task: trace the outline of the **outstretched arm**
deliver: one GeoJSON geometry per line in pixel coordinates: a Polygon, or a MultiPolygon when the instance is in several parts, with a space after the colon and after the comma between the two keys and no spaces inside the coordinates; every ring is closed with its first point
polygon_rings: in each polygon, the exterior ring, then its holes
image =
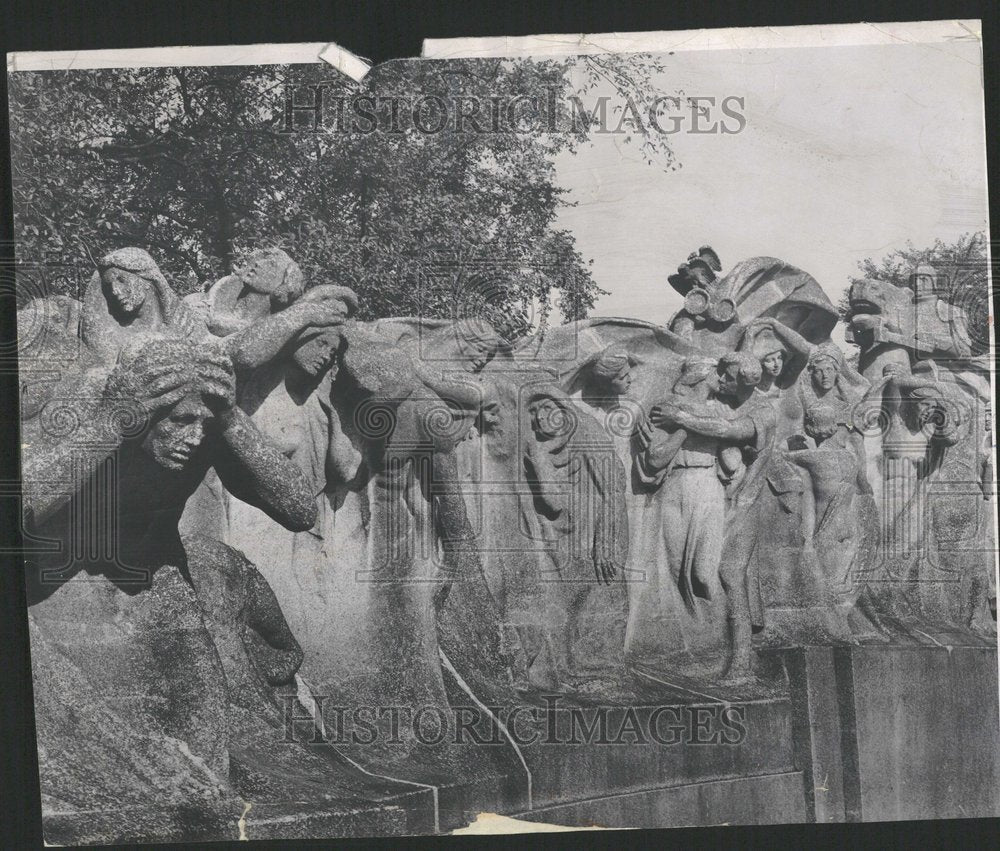
{"type": "Polygon", "coordinates": [[[747,416],[731,420],[706,414],[699,414],[685,410],[673,403],[663,403],[654,407],[650,416],[654,424],[658,426],[673,424],[685,430],[706,436],[738,443],[752,442],[756,437],[757,430],[753,420],[747,416]]]}
{"type": "Polygon", "coordinates": [[[234,405],[219,415],[221,452],[216,460],[215,467],[224,486],[237,498],[264,511],[274,520],[292,531],[306,531],[314,525],[317,515],[315,496],[303,472],[295,462],[288,458],[263,436],[246,413],[234,405]]]}
{"type": "Polygon", "coordinates": [[[253,369],[274,359],[296,335],[308,326],[333,326],[343,323],[343,315],[339,310],[322,302],[300,301],[283,311],[265,318],[226,338],[223,344],[237,371],[253,369]]]}

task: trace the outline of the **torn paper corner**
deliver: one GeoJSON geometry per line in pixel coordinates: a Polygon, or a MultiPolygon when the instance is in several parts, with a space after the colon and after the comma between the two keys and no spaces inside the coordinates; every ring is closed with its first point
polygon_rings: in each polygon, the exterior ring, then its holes
{"type": "Polygon", "coordinates": [[[319,54],[319,59],[323,60],[355,81],[360,82],[368,73],[372,67],[370,63],[341,47],[333,42],[329,42],[319,54]]]}
{"type": "Polygon", "coordinates": [[[555,832],[604,830],[608,828],[597,826],[584,826],[578,827],[530,821],[515,818],[486,812],[480,812],[472,823],[463,828],[451,831],[451,835],[475,835],[504,834],[538,832],[555,832]]]}

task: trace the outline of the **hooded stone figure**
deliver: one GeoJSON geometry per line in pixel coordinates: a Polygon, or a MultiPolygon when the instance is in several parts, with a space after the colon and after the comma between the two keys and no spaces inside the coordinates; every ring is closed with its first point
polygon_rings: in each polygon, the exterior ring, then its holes
{"type": "Polygon", "coordinates": [[[205,336],[206,328],[175,293],[149,253],[139,248],[129,247],[113,251],[103,256],[97,263],[98,269],[88,283],[84,295],[81,325],[81,336],[84,343],[104,364],[112,365],[123,346],[138,333],[160,332],[166,335],[197,340],[205,336]]]}
{"type": "MultiPolygon", "coordinates": [[[[625,502],[626,482],[624,468],[610,439],[594,418],[578,408],[557,385],[542,385],[531,390],[526,399],[533,435],[528,435],[524,463],[533,499],[535,531],[546,547],[546,567],[541,576],[549,611],[550,635],[558,684],[573,691],[588,679],[608,673],[607,665],[586,664],[581,652],[588,639],[588,624],[579,623],[579,615],[594,586],[610,585],[623,571],[628,555],[628,519],[625,502]]],[[[607,646],[598,655],[613,658],[620,666],[624,640],[624,622],[619,633],[601,635],[607,646]]]]}
{"type": "Polygon", "coordinates": [[[592,371],[594,378],[608,386],[605,388],[616,395],[627,392],[631,383],[629,354],[623,345],[613,344],[604,349],[593,361],[592,371]]]}
{"type": "MultiPolygon", "coordinates": [[[[518,386],[507,377],[494,374],[483,381],[481,404],[474,431],[457,448],[469,521],[474,532],[487,586],[496,602],[505,657],[510,665],[512,684],[520,692],[538,691],[555,685],[547,634],[540,576],[544,559],[531,535],[532,498],[522,487],[524,472],[521,443],[529,427],[524,412],[519,406],[518,386]]],[[[453,591],[450,599],[463,591],[460,587],[453,591]]]]}

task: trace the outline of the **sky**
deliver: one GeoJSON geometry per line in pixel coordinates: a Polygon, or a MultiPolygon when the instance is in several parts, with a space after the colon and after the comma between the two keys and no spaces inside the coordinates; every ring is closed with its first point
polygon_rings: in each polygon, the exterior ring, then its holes
{"type": "MultiPolygon", "coordinates": [[[[597,283],[610,294],[601,297],[591,315],[636,317],[665,323],[681,303],[666,279],[701,244],[713,245],[726,268],[749,256],[774,255],[814,275],[835,304],[864,257],[878,258],[910,241],[919,247],[987,228],[986,164],[980,43],[971,40],[923,44],[682,52],[661,57],[667,67],[657,80],[664,93],[745,97],[746,128],[737,135],[674,133],[673,149],[682,167],[674,173],[644,162],[637,148],[613,134],[595,136],[574,155],[559,154],[556,177],[575,206],[562,209],[557,224],[572,231],[597,283]]],[[[843,342],[843,329],[839,325],[833,339],[843,342]]],[[[612,94],[610,86],[591,95],[612,94]]]]}

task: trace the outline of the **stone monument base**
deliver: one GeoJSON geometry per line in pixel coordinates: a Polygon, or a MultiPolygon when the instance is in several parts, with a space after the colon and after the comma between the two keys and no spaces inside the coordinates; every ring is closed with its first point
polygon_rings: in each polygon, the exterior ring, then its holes
{"type": "MultiPolygon", "coordinates": [[[[326,744],[305,756],[311,781],[295,775],[294,766],[258,766],[277,786],[285,775],[290,794],[252,799],[225,798],[215,807],[124,809],[115,813],[60,813],[54,806],[45,816],[45,835],[49,843],[103,841],[118,835],[135,840],[341,837],[446,832],[484,812],[498,811],[525,820],[584,827],[594,825],[612,828],[958,818],[1000,815],[1000,723],[997,706],[997,650],[988,646],[884,644],[762,650],[761,670],[784,676],[748,685],[742,699],[734,688],[680,698],[678,683],[638,705],[575,702],[566,695],[539,696],[532,704],[492,709],[504,722],[504,732],[478,746],[516,756],[520,769],[477,778],[447,777],[433,788],[353,769],[326,744]],[[315,771],[320,761],[329,761],[340,791],[332,795],[315,771]],[[788,691],[774,686],[787,677],[788,691]]],[[[246,765],[238,752],[232,764],[240,788],[247,788],[246,765]]]]}
{"type": "Polygon", "coordinates": [[[795,717],[796,762],[803,772],[807,809],[811,821],[824,822],[983,817],[1000,815],[1000,721],[997,702],[997,649],[971,645],[885,645],[875,646],[813,647],[776,651],[788,671],[795,717]]]}

